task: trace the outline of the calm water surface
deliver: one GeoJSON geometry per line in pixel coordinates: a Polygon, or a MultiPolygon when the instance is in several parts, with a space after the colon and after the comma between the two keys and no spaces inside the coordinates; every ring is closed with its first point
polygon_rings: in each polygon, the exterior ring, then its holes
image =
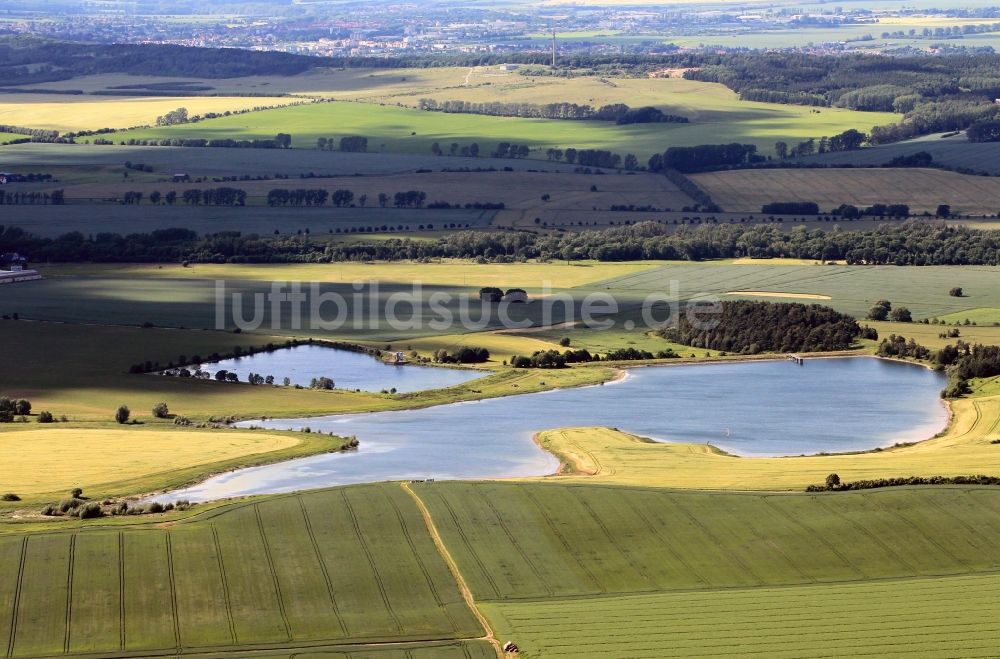
{"type": "Polygon", "coordinates": [[[566,426],[608,426],[663,441],[704,442],[744,456],[792,455],[860,450],[929,438],[946,426],[947,413],[938,396],[946,377],[921,367],[871,358],[810,359],[801,367],[790,361],[752,362],[629,369],[626,379],[611,384],[440,406],[418,410],[267,421],[266,427],[280,429],[309,428],[359,438],[361,446],[357,452],[316,456],[231,472],[160,499],[201,501],[241,495],[281,492],[346,484],[417,478],[466,479],[543,475],[555,471],[558,462],[531,441],[535,431],[566,426]]]}
{"type": "Polygon", "coordinates": [[[400,366],[388,365],[369,355],[317,345],[301,345],[234,359],[230,359],[203,365],[203,369],[213,372],[223,369],[237,373],[241,381],[246,381],[249,372],[273,376],[278,384],[287,376],[292,384],[308,386],[313,378],[330,377],[337,388],[378,392],[394,388],[401,393],[454,386],[488,374],[470,369],[421,367],[413,365],[400,366]]]}

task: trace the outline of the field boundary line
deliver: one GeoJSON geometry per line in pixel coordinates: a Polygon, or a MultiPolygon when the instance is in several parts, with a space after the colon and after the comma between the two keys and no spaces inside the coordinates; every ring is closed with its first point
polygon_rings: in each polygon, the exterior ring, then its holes
{"type": "Polygon", "coordinates": [[[118,550],[119,554],[118,559],[119,581],[119,636],[120,650],[124,653],[126,645],[126,604],[125,595],[126,591],[125,584],[125,565],[124,534],[123,530],[117,533],[118,539],[118,550]]]}
{"type": "Polygon", "coordinates": [[[453,576],[465,603],[473,613],[482,626],[485,633],[483,639],[489,642],[499,658],[503,658],[505,655],[486,616],[482,613],[476,604],[473,594],[460,571],[459,567],[450,553],[435,525],[431,513],[417,493],[411,488],[409,483],[404,481],[399,484],[414,501],[424,521],[426,527],[439,553],[453,576]]]}
{"type": "Polygon", "coordinates": [[[10,658],[13,654],[17,628],[17,624],[21,593],[23,581],[24,568],[26,560],[27,547],[29,536],[25,535],[22,542],[20,559],[11,617],[11,622],[6,656],[10,658]]]}
{"type": "Polygon", "coordinates": [[[332,608],[341,630],[345,637],[350,636],[337,603],[331,578],[326,564],[315,536],[314,532],[303,497],[297,497],[302,513],[305,526],[311,543],[325,581],[332,608]]]}
{"type": "Polygon", "coordinates": [[[77,534],[73,533],[70,538],[67,572],[67,595],[64,627],[64,653],[69,654],[71,632],[72,614],[73,584],[75,556],[75,549],[77,534]]]}
{"type": "Polygon", "coordinates": [[[402,632],[403,630],[402,625],[396,613],[392,607],[386,590],[385,585],[380,576],[373,556],[370,548],[362,532],[355,512],[347,496],[346,491],[342,489],[340,493],[360,544],[371,569],[373,577],[378,587],[382,599],[388,613],[395,623],[397,631],[402,632]]]}
{"type": "Polygon", "coordinates": [[[225,600],[228,624],[229,624],[232,641],[234,645],[238,645],[238,640],[232,613],[231,597],[222,553],[216,525],[213,520],[210,524],[212,532],[214,549],[216,553],[225,600]]]}
{"type": "Polygon", "coordinates": [[[171,606],[173,621],[174,634],[177,651],[180,652],[182,647],[181,641],[177,602],[177,593],[174,573],[174,569],[170,531],[166,529],[165,534],[165,543],[168,573],[168,578],[170,589],[171,606]]]}
{"type": "Polygon", "coordinates": [[[293,640],[290,624],[285,609],[280,586],[272,555],[267,540],[259,508],[259,504],[253,504],[253,508],[269,571],[272,577],[278,608],[284,625],[288,642],[293,640]]]}

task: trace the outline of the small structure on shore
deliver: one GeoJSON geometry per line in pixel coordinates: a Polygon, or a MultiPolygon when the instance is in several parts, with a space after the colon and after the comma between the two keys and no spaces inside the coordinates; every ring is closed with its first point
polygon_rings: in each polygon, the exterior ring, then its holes
{"type": "Polygon", "coordinates": [[[398,351],[391,354],[385,361],[386,364],[395,365],[402,365],[407,363],[408,361],[405,355],[402,351],[398,351]]]}
{"type": "Polygon", "coordinates": [[[27,267],[27,259],[17,253],[5,253],[0,255],[0,284],[16,283],[43,279],[41,274],[36,271],[27,267]]]}

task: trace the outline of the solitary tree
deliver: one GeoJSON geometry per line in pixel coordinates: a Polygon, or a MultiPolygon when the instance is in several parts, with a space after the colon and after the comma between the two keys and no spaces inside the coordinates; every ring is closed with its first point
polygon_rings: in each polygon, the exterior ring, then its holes
{"type": "Polygon", "coordinates": [[[890,311],[890,319],[896,322],[912,322],[912,316],[910,311],[905,307],[899,307],[890,311]]]}
{"type": "Polygon", "coordinates": [[[163,419],[168,418],[169,414],[168,405],[164,402],[160,402],[155,405],[152,409],[152,413],[154,417],[163,419]]]}
{"type": "Polygon", "coordinates": [[[891,303],[887,300],[880,300],[868,311],[868,319],[878,321],[883,321],[888,319],[891,308],[891,303]]]}
{"type": "Polygon", "coordinates": [[[838,474],[832,473],[826,477],[825,482],[827,489],[835,489],[839,487],[841,483],[841,480],[838,474]]]}
{"type": "Polygon", "coordinates": [[[954,287],[949,291],[949,295],[953,297],[964,297],[964,292],[962,287],[954,287]]]}
{"type": "Polygon", "coordinates": [[[951,213],[950,205],[946,204],[942,204],[937,207],[936,212],[936,216],[942,218],[946,218],[950,217],[951,213]]]}
{"type": "Polygon", "coordinates": [[[130,415],[130,410],[126,405],[122,405],[116,410],[115,417],[116,422],[120,424],[124,424],[128,422],[130,415]]]}

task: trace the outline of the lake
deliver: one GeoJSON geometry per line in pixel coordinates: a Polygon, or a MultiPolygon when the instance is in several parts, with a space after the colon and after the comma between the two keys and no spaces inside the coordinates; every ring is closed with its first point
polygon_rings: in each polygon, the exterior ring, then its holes
{"type": "Polygon", "coordinates": [[[336,388],[352,390],[356,389],[375,392],[394,389],[400,393],[449,387],[483,377],[490,373],[473,369],[386,365],[376,358],[366,354],[319,345],[300,345],[233,359],[203,364],[202,368],[213,373],[223,369],[237,374],[241,381],[246,381],[249,372],[274,376],[277,384],[287,377],[293,385],[308,386],[313,378],[328,377],[334,381],[336,388]]]}
{"type": "Polygon", "coordinates": [[[320,455],[226,473],[158,499],[202,501],[253,494],[274,493],[347,484],[408,479],[472,479],[537,476],[554,472],[558,461],[535,445],[531,437],[539,430],[572,426],[608,426],[662,441],[707,443],[742,456],[776,456],[864,450],[930,438],[945,427],[949,416],[938,395],[947,381],[943,375],[915,365],[870,358],[808,359],[802,367],[789,360],[634,368],[627,371],[625,379],[604,385],[452,404],[416,410],[266,421],[267,428],[322,431],[359,438],[361,445],[357,452],[320,455]]]}

